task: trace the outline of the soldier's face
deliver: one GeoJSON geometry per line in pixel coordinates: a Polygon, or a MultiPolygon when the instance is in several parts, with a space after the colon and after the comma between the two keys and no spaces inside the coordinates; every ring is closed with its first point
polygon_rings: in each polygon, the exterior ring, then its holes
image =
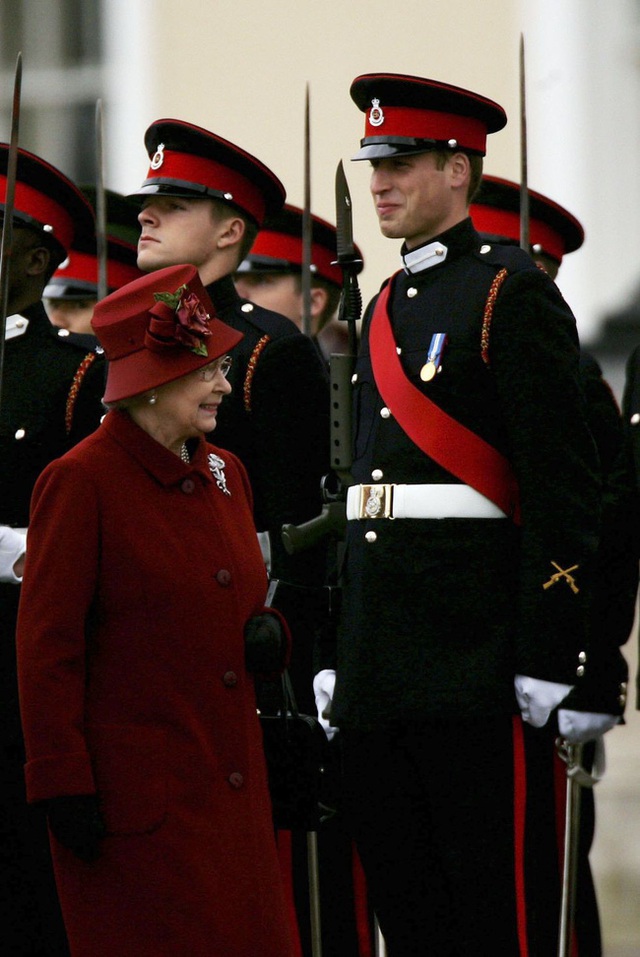
{"type": "Polygon", "coordinates": [[[449,159],[438,169],[438,156],[432,152],[373,160],[370,187],[381,231],[388,238],[404,239],[409,249],[421,245],[459,221],[458,195],[452,188],[451,163],[449,159]]]}
{"type": "Polygon", "coordinates": [[[155,196],[147,199],[138,218],[141,226],[141,234],[138,244],[137,266],[146,272],[173,265],[189,263],[197,267],[202,277],[216,253],[217,234],[212,202],[207,199],[191,199],[167,196],[155,196]]]}

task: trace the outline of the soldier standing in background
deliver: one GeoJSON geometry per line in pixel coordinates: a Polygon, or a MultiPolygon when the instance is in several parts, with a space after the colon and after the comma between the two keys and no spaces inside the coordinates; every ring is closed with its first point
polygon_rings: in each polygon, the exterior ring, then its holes
{"type": "MultiPolygon", "coordinates": [[[[592,650],[590,678],[563,703],[575,710],[578,722],[581,712],[602,712],[622,718],[627,698],[628,667],[621,651],[632,629],[638,580],[638,565],[634,543],[636,511],[631,465],[625,441],[623,423],[618,404],[595,359],[581,349],[580,374],[586,398],[589,423],[598,449],[602,471],[602,528],[594,606],[592,610],[592,650]]],[[[529,236],[533,260],[555,280],[564,256],[582,247],[585,232],[577,219],[557,203],[529,189],[529,236]]],[[[581,787],[581,803],[575,924],[580,957],[600,957],[602,950],[599,914],[589,860],[595,825],[594,789],[581,787]]],[[[472,221],[486,243],[520,244],[520,185],[501,178],[485,175],[470,207],[472,221]]],[[[530,799],[538,814],[547,815],[549,822],[564,820],[565,789],[561,786],[567,770],[550,739],[551,763],[537,768],[531,783],[538,794],[530,799]],[[554,776],[558,784],[554,790],[554,776]]],[[[540,882],[546,898],[543,904],[553,927],[559,899],[557,881],[540,882]]],[[[530,813],[530,847],[535,847],[542,833],[549,833],[550,827],[540,829],[534,813],[530,813]]],[[[591,769],[596,745],[594,740],[584,747],[583,763],[591,769]]],[[[563,865],[559,858],[558,875],[563,865]]]]}
{"type": "MultiPolygon", "coordinates": [[[[47,318],[41,299],[45,285],[70,248],[76,232],[89,233],[93,227],[93,211],[82,194],[63,174],[39,157],[19,149],[13,220],[13,245],[9,263],[8,312],[0,416],[0,537],[13,546],[5,553],[0,598],[0,632],[2,636],[2,779],[0,817],[0,919],[5,947],[16,957],[59,957],[68,951],[52,874],[44,815],[39,810],[27,809],[24,790],[24,756],[18,704],[14,639],[22,568],[15,564],[24,551],[24,533],[28,524],[30,496],[35,482],[44,467],[96,428],[103,410],[104,366],[101,352],[73,334],[60,337],[47,318]]],[[[0,143],[0,203],[5,204],[8,146],[0,143]]]]}
{"type": "MultiPolygon", "coordinates": [[[[549,738],[535,734],[590,670],[587,613],[596,567],[600,507],[599,464],[586,417],[578,369],[579,348],[574,318],[556,287],[523,250],[483,245],[469,217],[469,204],[480,181],[487,136],[507,123],[503,108],[482,96],[436,81],[395,74],[371,74],[355,79],[350,93],[367,120],[358,160],[371,160],[371,191],[383,236],[403,239],[401,270],[385,284],[365,315],[354,385],[354,484],[347,495],[347,547],[336,661],[318,674],[315,683],[320,709],[333,697],[331,720],[344,737],[346,808],[390,957],[418,956],[431,949],[441,957],[506,954],[555,954],[556,947],[531,903],[523,847],[525,761],[535,746],[544,754],[549,738]]],[[[541,863],[548,875],[557,871],[556,853],[541,863]]]]}
{"type": "MultiPolygon", "coordinates": [[[[303,250],[303,210],[287,204],[281,210],[268,218],[258,234],[249,254],[239,266],[233,278],[240,295],[263,307],[276,311],[294,321],[299,328],[303,328],[304,299],[302,286],[303,250]]],[[[318,216],[312,215],[310,315],[311,323],[310,335],[327,363],[331,354],[345,352],[348,346],[347,327],[336,318],[342,287],[342,271],[336,260],[336,228],[318,216]]]]}
{"type": "MultiPolygon", "coordinates": [[[[372,921],[361,864],[350,836],[345,829],[340,808],[341,772],[340,735],[329,738],[323,778],[326,789],[335,799],[336,813],[320,826],[318,837],[319,876],[323,957],[353,957],[373,953],[372,921]]],[[[303,242],[303,210],[286,204],[282,209],[267,218],[250,251],[233,277],[238,293],[256,304],[286,316],[302,329],[304,305],[302,273],[304,259],[303,242]]],[[[329,362],[331,353],[347,352],[348,336],[346,324],[336,318],[343,282],[342,268],[337,264],[336,228],[318,216],[312,215],[310,302],[311,336],[325,362],[329,362]]],[[[304,941],[308,935],[309,911],[305,838],[304,833],[294,833],[292,870],[298,921],[304,941]]],[[[305,655],[306,669],[296,668],[294,691],[302,697],[308,695],[313,679],[311,655],[305,655]]],[[[329,550],[328,583],[336,585],[335,547],[329,550]]]]}

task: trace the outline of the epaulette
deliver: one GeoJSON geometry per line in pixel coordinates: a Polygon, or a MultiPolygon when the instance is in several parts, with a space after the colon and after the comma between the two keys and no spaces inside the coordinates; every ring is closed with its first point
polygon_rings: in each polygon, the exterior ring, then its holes
{"type": "Polygon", "coordinates": [[[507,277],[517,272],[534,270],[539,268],[530,255],[519,247],[514,245],[483,243],[477,252],[476,257],[483,262],[498,268],[490,288],[485,304],[481,334],[481,356],[485,366],[490,367],[489,351],[490,333],[494,307],[500,288],[507,277]]]}

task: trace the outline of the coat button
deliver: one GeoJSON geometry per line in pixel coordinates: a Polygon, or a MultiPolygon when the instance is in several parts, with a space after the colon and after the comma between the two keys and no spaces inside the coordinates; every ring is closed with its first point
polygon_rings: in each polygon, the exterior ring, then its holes
{"type": "Polygon", "coordinates": [[[579,665],[576,669],[576,674],[578,677],[582,677],[584,675],[585,671],[584,665],[579,665]]]}
{"type": "Polygon", "coordinates": [[[181,484],[181,489],[186,495],[192,494],[195,488],[195,482],[190,478],[185,478],[181,484]]]}
{"type": "Polygon", "coordinates": [[[377,539],[377,534],[376,532],[371,530],[372,531],[367,531],[365,535],[365,540],[369,543],[374,543],[377,539]]]}
{"type": "Polygon", "coordinates": [[[236,686],[238,682],[237,674],[234,671],[230,670],[224,674],[223,679],[223,684],[227,687],[231,688],[236,686]]]}
{"type": "Polygon", "coordinates": [[[640,421],[640,413],[634,413],[630,418],[630,423],[633,425],[637,425],[640,421]]]}
{"type": "Polygon", "coordinates": [[[383,477],[383,471],[380,469],[374,469],[371,474],[371,476],[374,482],[379,482],[383,477]]]}
{"type": "Polygon", "coordinates": [[[223,587],[228,587],[231,583],[232,577],[230,571],[226,569],[220,569],[215,576],[217,583],[223,587]]]}
{"type": "Polygon", "coordinates": [[[228,781],[231,787],[235,789],[240,789],[244,783],[244,779],[243,775],[239,772],[232,772],[229,776],[228,781]]]}
{"type": "Polygon", "coordinates": [[[407,297],[411,298],[415,297],[418,293],[418,290],[414,287],[409,287],[407,290],[407,297]]]}
{"type": "Polygon", "coordinates": [[[390,418],[391,414],[389,408],[385,406],[380,411],[380,416],[385,419],[386,419],[390,418]]]}
{"type": "Polygon", "coordinates": [[[242,304],[241,309],[242,313],[249,313],[253,311],[254,307],[252,303],[248,302],[242,304]]]}
{"type": "Polygon", "coordinates": [[[15,432],[15,439],[19,441],[25,437],[26,433],[25,429],[21,428],[15,432]]]}

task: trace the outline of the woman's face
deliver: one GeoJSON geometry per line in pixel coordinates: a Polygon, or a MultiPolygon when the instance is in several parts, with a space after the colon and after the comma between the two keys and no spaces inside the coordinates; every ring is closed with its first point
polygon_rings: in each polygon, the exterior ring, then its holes
{"type": "Polygon", "coordinates": [[[152,413],[161,435],[165,437],[165,445],[170,446],[176,442],[205,433],[209,433],[215,428],[218,408],[224,396],[231,392],[231,386],[226,377],[230,364],[230,358],[225,356],[202,368],[186,375],[155,390],[157,398],[155,404],[146,406],[152,413]]]}

